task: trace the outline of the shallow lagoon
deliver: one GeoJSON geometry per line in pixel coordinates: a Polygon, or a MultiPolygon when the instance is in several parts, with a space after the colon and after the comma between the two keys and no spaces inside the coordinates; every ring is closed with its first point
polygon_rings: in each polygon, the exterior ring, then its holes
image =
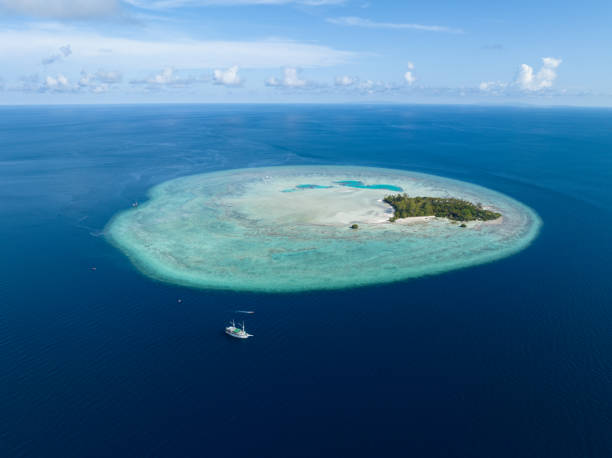
{"type": "Polygon", "coordinates": [[[242,169],[189,176],[165,182],[152,189],[149,202],[118,215],[110,223],[107,232],[111,240],[145,273],[158,279],[195,287],[274,292],[282,292],[342,288],[395,281],[438,273],[492,261],[512,254],[526,247],[537,235],[541,221],[533,211],[508,196],[471,184],[434,176],[398,170],[363,167],[310,166],[242,169]],[[502,213],[503,219],[492,222],[470,222],[464,229],[442,218],[417,218],[388,223],[393,210],[381,200],[392,189],[400,189],[409,194],[439,197],[455,197],[481,203],[502,213]],[[359,231],[348,229],[353,222],[360,225],[359,231]]]}

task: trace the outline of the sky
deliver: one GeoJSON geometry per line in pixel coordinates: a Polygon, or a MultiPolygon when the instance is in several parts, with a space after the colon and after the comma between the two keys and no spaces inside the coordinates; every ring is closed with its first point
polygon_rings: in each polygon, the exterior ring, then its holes
{"type": "Polygon", "coordinates": [[[580,2],[559,0],[497,2],[476,0],[451,1],[367,0],[0,0],[0,104],[145,103],[399,103],[612,106],[612,4],[609,0],[580,2]]]}

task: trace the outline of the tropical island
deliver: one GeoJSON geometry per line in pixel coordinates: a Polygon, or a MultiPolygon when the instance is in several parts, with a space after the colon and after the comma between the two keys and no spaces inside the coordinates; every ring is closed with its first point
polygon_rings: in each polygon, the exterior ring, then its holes
{"type": "Polygon", "coordinates": [[[483,208],[481,204],[474,204],[465,200],[454,198],[418,197],[410,197],[406,193],[402,194],[385,196],[383,200],[394,208],[394,215],[389,219],[392,222],[398,219],[411,217],[434,216],[462,222],[475,220],[484,221],[494,220],[500,218],[501,214],[483,208]]]}
{"type": "Polygon", "coordinates": [[[156,279],[193,287],[266,292],[291,292],[370,285],[441,273],[506,257],[528,246],[538,233],[541,221],[532,210],[508,196],[468,183],[408,171],[344,166],[290,166],[228,170],[176,178],[152,188],[147,201],[118,213],[108,224],[106,232],[109,241],[124,252],[139,270],[156,279]],[[416,224],[389,223],[389,219],[431,215],[426,221],[413,220],[416,224]],[[504,215],[494,224],[477,224],[474,231],[472,220],[491,220],[499,217],[504,215]]]}

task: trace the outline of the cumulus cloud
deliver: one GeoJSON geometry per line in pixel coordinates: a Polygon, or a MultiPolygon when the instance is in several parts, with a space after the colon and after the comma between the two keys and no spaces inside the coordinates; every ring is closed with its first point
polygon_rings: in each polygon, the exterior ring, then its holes
{"type": "Polygon", "coordinates": [[[163,69],[160,73],[154,75],[145,80],[147,83],[152,84],[167,85],[171,85],[179,81],[179,77],[174,73],[174,68],[168,67],[163,69]]]}
{"type": "Polygon", "coordinates": [[[8,89],[13,91],[28,92],[55,93],[69,93],[86,92],[99,93],[106,92],[114,87],[122,81],[122,76],[119,72],[102,70],[92,73],[82,70],[80,76],[76,82],[71,82],[69,78],[65,74],[47,75],[41,80],[38,74],[27,75],[20,77],[17,83],[10,85],[8,89]]]}
{"type": "Polygon", "coordinates": [[[346,76],[340,76],[335,78],[335,86],[341,88],[366,95],[369,94],[376,94],[400,91],[413,84],[416,80],[411,71],[415,68],[413,62],[408,62],[407,66],[409,70],[404,75],[404,79],[405,83],[399,82],[391,82],[380,80],[364,79],[360,79],[356,77],[346,76]]]}
{"type": "Polygon", "coordinates": [[[213,83],[218,85],[233,86],[239,86],[242,84],[242,80],[238,74],[239,66],[233,66],[225,70],[219,69],[215,69],[213,72],[213,83]]]}
{"type": "Polygon", "coordinates": [[[281,88],[301,88],[316,91],[322,91],[323,93],[331,91],[341,91],[344,93],[352,93],[366,95],[401,91],[406,88],[406,84],[395,82],[389,82],[381,80],[361,79],[355,76],[345,75],[335,77],[332,85],[306,80],[301,77],[297,68],[285,68],[283,74],[283,78],[273,77],[268,78],[265,82],[266,86],[281,88]]]}
{"type": "Polygon", "coordinates": [[[491,95],[518,95],[527,93],[531,94],[546,93],[550,93],[549,89],[552,88],[554,82],[557,77],[557,70],[562,62],[561,58],[545,57],[542,60],[542,66],[536,73],[531,66],[524,64],[521,65],[515,78],[512,82],[496,81],[484,81],[479,84],[478,89],[481,93],[485,93],[491,95]]]}
{"type": "Polygon", "coordinates": [[[379,80],[377,81],[371,80],[369,79],[361,81],[356,85],[356,89],[360,92],[364,94],[371,94],[384,93],[392,91],[396,91],[401,88],[399,85],[392,83],[379,80]]]}
{"type": "Polygon", "coordinates": [[[416,77],[414,76],[412,71],[415,67],[413,63],[411,62],[407,62],[408,71],[406,71],[404,75],[404,79],[408,85],[412,85],[416,80],[416,77]]]}
{"type": "Polygon", "coordinates": [[[100,93],[107,92],[110,86],[108,84],[99,82],[96,80],[95,75],[90,74],[82,70],[78,85],[79,89],[88,90],[94,93],[100,93]]]}
{"type": "Polygon", "coordinates": [[[349,16],[347,17],[327,18],[326,21],[333,24],[345,26],[359,27],[377,29],[408,29],[432,32],[459,33],[463,33],[462,29],[457,29],[444,26],[434,25],[426,25],[414,23],[401,23],[379,22],[364,18],[349,16]]]}
{"type": "Polygon", "coordinates": [[[60,74],[54,76],[49,75],[45,77],[42,83],[39,88],[39,92],[73,92],[75,88],[64,75],[60,74]]]}
{"type": "Polygon", "coordinates": [[[499,81],[490,81],[486,82],[481,82],[479,85],[479,90],[483,92],[487,92],[493,94],[501,93],[508,87],[508,83],[503,82],[499,81]]]}
{"type": "Polygon", "coordinates": [[[122,76],[120,72],[100,70],[93,74],[86,72],[84,69],[81,73],[78,85],[78,89],[89,91],[95,93],[101,93],[109,91],[115,85],[122,81],[122,76]]]}
{"type": "Polygon", "coordinates": [[[346,75],[342,76],[339,76],[335,78],[335,84],[336,86],[347,87],[355,85],[357,82],[357,78],[356,78],[346,75]]]}
{"type": "Polygon", "coordinates": [[[0,0],[0,10],[14,14],[44,18],[65,19],[79,19],[101,17],[110,15],[118,11],[118,0],[0,0]]]}
{"type": "Polygon", "coordinates": [[[265,85],[272,87],[297,88],[305,87],[309,83],[305,80],[300,78],[299,71],[297,68],[289,67],[284,69],[282,78],[271,77],[266,80],[265,85]]]}
{"type": "Polygon", "coordinates": [[[407,84],[412,85],[416,80],[416,78],[411,71],[407,71],[404,75],[404,78],[407,84]]]}
{"type": "Polygon", "coordinates": [[[46,58],[42,59],[42,65],[48,65],[63,59],[71,55],[72,53],[70,44],[60,47],[58,53],[53,54],[46,58]]]}
{"type": "Polygon", "coordinates": [[[549,57],[544,57],[542,60],[542,66],[539,71],[535,74],[533,67],[526,64],[522,64],[515,80],[515,83],[518,88],[525,91],[538,91],[552,87],[553,83],[557,76],[556,70],[563,61],[560,59],[549,57]]]}
{"type": "Polygon", "coordinates": [[[136,80],[131,80],[129,84],[136,85],[143,85],[150,89],[175,88],[183,88],[191,85],[197,80],[192,77],[183,77],[177,74],[172,67],[166,67],[159,72],[144,79],[136,80]]]}

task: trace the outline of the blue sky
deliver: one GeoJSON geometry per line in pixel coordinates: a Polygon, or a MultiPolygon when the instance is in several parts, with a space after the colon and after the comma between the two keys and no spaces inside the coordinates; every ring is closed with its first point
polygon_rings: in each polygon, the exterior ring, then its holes
{"type": "Polygon", "coordinates": [[[238,102],[349,102],[456,103],[612,106],[612,2],[534,1],[493,2],[488,1],[292,0],[0,0],[0,104],[62,103],[238,102]]]}

